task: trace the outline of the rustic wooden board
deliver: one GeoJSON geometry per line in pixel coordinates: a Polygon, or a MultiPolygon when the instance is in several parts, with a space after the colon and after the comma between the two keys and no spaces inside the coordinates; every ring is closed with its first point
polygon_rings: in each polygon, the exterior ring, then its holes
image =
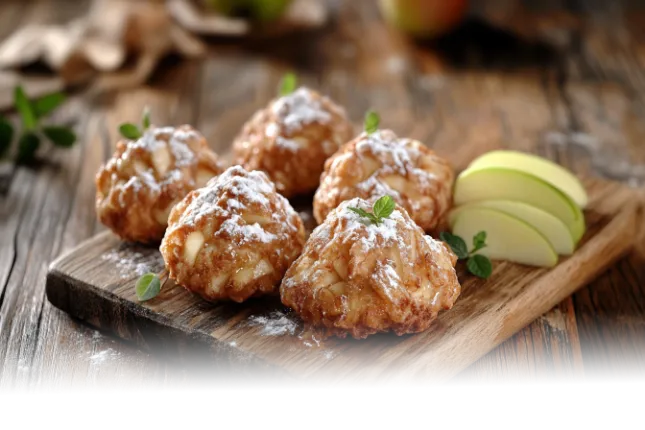
{"type": "Polygon", "coordinates": [[[262,363],[298,376],[308,376],[332,371],[335,377],[433,374],[448,377],[463,369],[594,278],[632,247],[640,221],[642,205],[638,193],[620,184],[595,180],[586,182],[591,202],[586,213],[588,230],[578,251],[551,270],[531,268],[504,262],[497,263],[492,277],[486,282],[460,272],[463,293],[452,310],[441,315],[431,329],[421,334],[399,337],[387,334],[370,337],[366,340],[317,339],[304,330],[296,316],[288,312],[277,299],[254,300],[244,304],[223,303],[212,306],[172,283],[167,284],[159,297],[145,303],[138,303],[134,291],[135,280],[144,272],[161,270],[163,262],[157,249],[122,243],[110,233],[100,234],[52,263],[47,280],[47,297],[55,306],[91,324],[148,347],[193,343],[210,345],[220,360],[250,363],[262,363]]]}

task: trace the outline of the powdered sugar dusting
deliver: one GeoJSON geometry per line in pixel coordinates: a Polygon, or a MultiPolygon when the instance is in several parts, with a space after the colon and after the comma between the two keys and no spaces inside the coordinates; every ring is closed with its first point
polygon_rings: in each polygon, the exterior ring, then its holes
{"type": "Polygon", "coordinates": [[[111,348],[109,348],[102,351],[98,352],[90,357],[90,363],[96,366],[104,363],[105,362],[119,357],[119,353],[111,348]]]}
{"type": "Polygon", "coordinates": [[[115,264],[121,279],[130,279],[141,276],[149,272],[155,273],[159,272],[163,269],[164,265],[161,255],[156,252],[145,253],[139,251],[128,245],[117,249],[113,249],[108,252],[101,255],[101,259],[115,264]]]}
{"type": "Polygon", "coordinates": [[[277,239],[275,235],[266,231],[258,224],[246,224],[240,216],[235,214],[223,222],[220,228],[220,231],[225,231],[232,237],[237,239],[239,243],[243,243],[247,241],[257,241],[267,243],[269,243],[277,239]]]}
{"type": "MultiPolygon", "coordinates": [[[[269,206],[269,200],[265,194],[274,193],[275,189],[264,173],[257,171],[248,172],[239,166],[233,166],[220,175],[209,182],[205,188],[201,189],[184,212],[178,223],[182,224],[193,225],[203,217],[207,217],[211,215],[226,216],[231,212],[242,210],[246,207],[241,201],[246,201],[263,206],[269,206]],[[223,204],[219,204],[222,198],[227,199],[223,204]]],[[[232,223],[239,224],[235,219],[232,223]]]]}
{"type": "Polygon", "coordinates": [[[312,96],[311,90],[305,88],[301,88],[291,94],[281,98],[276,101],[271,108],[273,112],[281,121],[289,134],[300,129],[304,125],[315,123],[325,124],[332,120],[330,113],[323,109],[322,104],[312,96]]]}
{"type": "Polygon", "coordinates": [[[261,327],[260,335],[264,336],[275,336],[294,335],[299,326],[297,322],[284,313],[276,310],[266,315],[253,316],[248,321],[251,326],[257,326],[261,327]]]}
{"type": "Polygon", "coordinates": [[[380,159],[389,161],[389,163],[383,165],[382,169],[388,169],[405,176],[409,170],[415,167],[415,163],[412,157],[419,158],[419,151],[411,145],[404,139],[398,139],[394,133],[388,130],[380,130],[370,135],[365,134],[365,138],[358,142],[356,148],[359,153],[367,154],[371,153],[380,159]]]}
{"type": "Polygon", "coordinates": [[[278,136],[275,142],[278,147],[294,152],[300,151],[301,147],[295,140],[289,139],[284,138],[280,136],[278,136]]]}
{"type": "MultiPolygon", "coordinates": [[[[401,248],[406,246],[405,241],[397,234],[397,223],[405,222],[401,212],[395,209],[390,216],[378,224],[373,223],[350,210],[349,207],[360,208],[367,211],[372,211],[371,206],[365,201],[356,197],[355,199],[344,202],[339,206],[337,214],[338,218],[344,221],[344,225],[343,234],[349,237],[360,238],[361,247],[366,253],[379,246],[383,247],[395,245],[401,248]]],[[[319,235],[324,233],[324,229],[316,229],[313,234],[319,235]]]]}

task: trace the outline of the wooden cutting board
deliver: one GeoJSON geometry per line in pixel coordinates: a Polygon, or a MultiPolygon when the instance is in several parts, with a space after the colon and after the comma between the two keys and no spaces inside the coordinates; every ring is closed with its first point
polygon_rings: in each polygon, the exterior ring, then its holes
{"type": "MultiPolygon", "coordinates": [[[[462,284],[462,293],[452,310],[442,313],[430,329],[423,333],[401,337],[391,334],[376,335],[363,340],[329,338],[319,339],[304,330],[297,317],[282,306],[278,298],[258,299],[242,304],[229,303],[209,304],[168,281],[161,294],[151,301],[138,303],[133,285],[142,273],[162,270],[163,262],[158,249],[123,243],[109,232],[94,237],[52,263],[47,278],[47,297],[55,306],[99,328],[113,332],[146,348],[166,348],[185,350],[188,344],[207,345],[215,363],[262,364],[297,376],[328,375],[338,378],[430,375],[448,377],[460,371],[593,279],[630,249],[642,229],[642,199],[637,191],[616,183],[591,180],[584,182],[591,200],[586,215],[588,230],[575,254],[551,269],[540,269],[496,261],[493,276],[486,281],[468,275],[460,262],[459,277],[462,284]]],[[[303,218],[312,220],[304,209],[303,218]]]]}

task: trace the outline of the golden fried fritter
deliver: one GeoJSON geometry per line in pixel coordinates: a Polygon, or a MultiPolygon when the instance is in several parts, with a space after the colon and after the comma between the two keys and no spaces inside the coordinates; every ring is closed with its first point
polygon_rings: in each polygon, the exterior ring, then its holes
{"type": "Polygon", "coordinates": [[[453,252],[442,243],[426,236],[401,206],[397,206],[390,216],[377,225],[348,209],[352,207],[370,211],[371,205],[358,198],[340,204],[311,235],[302,254],[288,270],[280,288],[282,302],[301,316],[304,321],[328,333],[344,337],[348,334],[358,339],[378,332],[393,331],[399,335],[426,330],[441,309],[450,309],[460,293],[460,287],[454,267],[457,259],[453,252]]]}
{"type": "Polygon", "coordinates": [[[275,187],[263,172],[257,171],[248,172],[239,166],[233,166],[208,183],[206,187],[193,191],[172,210],[169,221],[169,226],[161,245],[161,252],[170,275],[178,284],[210,301],[230,299],[239,303],[251,297],[276,293],[281,280],[288,267],[300,254],[305,242],[305,233],[302,221],[286,199],[277,193],[275,187]]]}
{"type": "Polygon", "coordinates": [[[347,118],[344,110],[326,97],[306,88],[301,88],[291,94],[273,101],[268,107],[257,112],[245,126],[233,145],[236,162],[249,170],[263,170],[276,185],[278,192],[287,197],[314,191],[318,187],[325,160],[337,151],[339,147],[351,139],[353,135],[352,126],[347,118]]]}
{"type": "Polygon", "coordinates": [[[205,138],[190,126],[186,125],[178,128],[169,127],[148,129],[141,138],[135,141],[125,140],[118,142],[115,154],[100,169],[96,176],[96,210],[99,220],[124,240],[146,243],[160,242],[166,229],[168,216],[172,207],[194,189],[202,186],[222,171],[217,155],[209,149],[205,138]]]}
{"type": "Polygon", "coordinates": [[[357,197],[372,201],[384,195],[391,195],[397,203],[404,207],[411,217],[420,227],[429,232],[438,227],[451,207],[454,172],[448,163],[418,141],[405,138],[398,138],[391,130],[380,130],[370,135],[363,133],[354,140],[345,145],[325,163],[325,169],[321,179],[321,184],[314,197],[314,215],[318,223],[322,223],[328,214],[342,202],[357,197]]]}

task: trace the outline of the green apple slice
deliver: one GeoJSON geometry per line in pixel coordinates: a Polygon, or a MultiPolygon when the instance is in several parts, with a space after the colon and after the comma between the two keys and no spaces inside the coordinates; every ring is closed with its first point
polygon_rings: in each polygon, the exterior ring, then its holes
{"type": "Polygon", "coordinates": [[[520,202],[505,200],[488,200],[468,204],[455,208],[449,215],[449,220],[451,228],[461,212],[475,208],[492,209],[505,213],[514,217],[528,224],[534,228],[543,236],[547,239],[556,253],[562,255],[571,255],[575,248],[575,244],[571,235],[567,227],[561,220],[549,213],[533,206],[520,202]]]}
{"type": "MultiPolygon", "coordinates": [[[[466,239],[471,238],[481,231],[485,231],[487,235],[486,240],[487,246],[478,252],[492,259],[503,260],[539,267],[552,267],[557,264],[558,256],[545,237],[528,224],[512,216],[496,210],[475,207],[462,211],[457,215],[452,230],[454,234],[466,239]]],[[[469,249],[473,245],[469,243],[469,249]]]]}
{"type": "Polygon", "coordinates": [[[492,167],[472,170],[470,168],[460,174],[456,182],[454,194],[454,202],[456,206],[487,200],[507,200],[523,202],[545,211],[560,219],[568,228],[575,244],[579,241],[585,230],[584,217],[581,210],[571,199],[556,188],[536,177],[513,169],[497,168],[492,167]]]}
{"type": "Polygon", "coordinates": [[[571,198],[579,207],[584,208],[588,202],[588,196],[582,184],[571,172],[559,165],[547,159],[534,155],[515,151],[503,150],[498,150],[487,153],[473,161],[468,168],[468,170],[477,170],[485,168],[496,167],[518,170],[535,176],[556,188],[571,198]]]}

